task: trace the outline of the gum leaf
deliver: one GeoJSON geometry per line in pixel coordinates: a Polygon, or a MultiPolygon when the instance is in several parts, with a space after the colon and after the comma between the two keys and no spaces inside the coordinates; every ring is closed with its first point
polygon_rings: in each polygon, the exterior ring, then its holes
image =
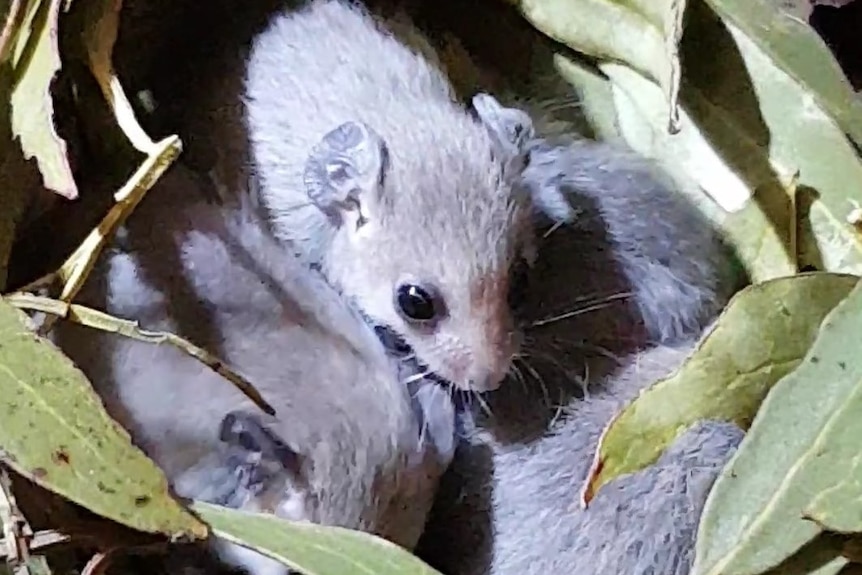
{"type": "Polygon", "coordinates": [[[636,472],[655,462],[664,450],[693,423],[706,419],[733,421],[744,429],[748,427],[769,389],[784,376],[794,370],[808,350],[824,317],[853,289],[858,277],[826,273],[814,273],[773,280],[748,287],[734,297],[711,331],[677,372],[648,388],[613,420],[601,437],[593,468],[584,491],[584,499],[588,501],[599,488],[620,475],[636,472]]]}
{"type": "Polygon", "coordinates": [[[214,534],[224,539],[258,551],[306,575],[441,575],[402,548],[381,538],[365,533],[341,528],[308,523],[290,522],[275,516],[245,512],[196,501],[190,508],[209,524],[214,534]]]}
{"type": "Polygon", "coordinates": [[[26,158],[36,158],[45,187],[69,199],[77,199],[78,193],[67,154],[67,144],[55,130],[53,100],[50,92],[51,84],[61,65],[58,44],[58,23],[62,0],[30,0],[24,2],[25,15],[12,52],[12,64],[15,81],[11,99],[13,132],[19,139],[22,150],[26,158]]]}
{"type": "Polygon", "coordinates": [[[816,101],[817,105],[834,118],[840,126],[858,145],[862,147],[862,99],[856,93],[829,49],[815,30],[795,14],[789,13],[780,2],[764,0],[707,0],[711,7],[726,21],[731,23],[754,41],[762,52],[770,58],[772,63],[787,73],[816,101]]]}
{"type": "Polygon", "coordinates": [[[85,376],[55,346],[28,330],[25,315],[0,299],[0,447],[0,458],[18,472],[43,487],[67,498],[102,516],[143,532],[167,534],[173,539],[194,539],[207,537],[207,528],[169,495],[166,479],[158,467],[130,442],[129,434],[110,418],[85,376]]]}
{"type": "Polygon", "coordinates": [[[862,331],[862,283],[858,285],[825,319],[814,342],[800,366],[776,385],[767,398],[737,453],[716,482],[705,507],[698,538],[694,575],[739,575],[764,572],[815,539],[823,528],[840,527],[857,533],[862,527],[862,486],[859,461],[862,457],[862,364],[859,360],[859,335],[862,331]]]}
{"type": "MultiPolygon", "coordinates": [[[[645,76],[627,66],[608,61],[598,63],[611,85],[619,134],[626,143],[640,153],[657,161],[673,178],[680,190],[700,205],[706,215],[726,233],[755,282],[785,276],[811,265],[817,270],[862,274],[862,238],[855,224],[862,199],[862,160],[842,127],[809,86],[817,84],[806,70],[795,70],[790,74],[759,47],[761,40],[721,18],[704,2],[690,1],[687,10],[686,32],[680,47],[685,66],[680,91],[680,133],[671,136],[665,129],[665,102],[661,90],[645,76]]],[[[585,114],[590,118],[596,105],[588,99],[584,101],[585,114]]],[[[585,88],[569,75],[580,92],[585,88]]],[[[754,32],[772,33],[766,28],[757,28],[754,32]]],[[[836,65],[831,59],[826,74],[836,65]]]]}
{"type": "Polygon", "coordinates": [[[659,85],[664,98],[664,127],[676,131],[678,120],[677,102],[680,77],[679,39],[682,34],[682,20],[686,0],[513,0],[525,17],[537,28],[552,38],[578,51],[605,61],[620,62],[638,71],[659,85]]]}

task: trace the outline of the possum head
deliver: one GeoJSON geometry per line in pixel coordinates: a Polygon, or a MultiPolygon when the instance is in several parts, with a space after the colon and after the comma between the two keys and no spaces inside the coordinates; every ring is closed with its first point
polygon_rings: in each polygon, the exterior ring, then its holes
{"type": "Polygon", "coordinates": [[[410,147],[401,144],[399,134],[382,136],[373,127],[358,121],[345,122],[326,134],[310,155],[303,178],[309,198],[327,216],[335,229],[330,251],[322,263],[326,275],[375,323],[393,330],[410,346],[426,369],[463,390],[488,391],[499,387],[520,344],[510,305],[514,268],[532,256],[529,198],[519,181],[525,165],[525,148],[533,132],[531,119],[522,111],[501,106],[493,97],[480,93],[472,101],[473,114],[455,105],[443,121],[426,118],[402,129],[410,134],[410,147]]]}

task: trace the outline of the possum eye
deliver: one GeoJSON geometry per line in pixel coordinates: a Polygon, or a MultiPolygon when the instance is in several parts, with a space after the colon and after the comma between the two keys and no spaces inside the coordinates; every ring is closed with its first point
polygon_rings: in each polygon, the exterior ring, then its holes
{"type": "Polygon", "coordinates": [[[397,287],[395,295],[395,302],[398,312],[408,322],[428,323],[438,319],[443,315],[443,302],[436,290],[430,287],[412,283],[404,283],[397,287]]]}

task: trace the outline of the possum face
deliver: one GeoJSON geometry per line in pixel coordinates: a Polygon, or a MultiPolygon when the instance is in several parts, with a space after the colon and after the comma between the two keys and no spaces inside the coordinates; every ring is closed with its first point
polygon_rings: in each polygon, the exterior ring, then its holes
{"type": "Polygon", "coordinates": [[[329,277],[377,324],[393,329],[410,347],[421,365],[463,390],[488,391],[500,386],[520,343],[510,304],[515,269],[529,254],[532,244],[529,199],[520,184],[524,145],[532,133],[529,119],[520,111],[503,108],[490,96],[479,95],[474,100],[475,118],[465,111],[432,121],[412,134],[410,145],[389,143],[400,135],[381,137],[372,127],[352,122],[329,137],[323,156],[337,160],[310,165],[305,182],[327,183],[310,187],[309,194],[339,225],[324,266],[329,277]],[[345,149],[357,150],[353,157],[345,149]]]}
{"type": "Polygon", "coordinates": [[[346,272],[338,281],[372,320],[395,331],[413,351],[419,364],[461,389],[482,392],[497,389],[505,377],[520,344],[510,301],[516,269],[531,241],[529,213],[519,190],[505,179],[498,163],[465,162],[442,178],[432,178],[416,187],[411,198],[393,186],[391,193],[402,197],[370,221],[344,244],[343,253],[351,253],[351,264],[337,266],[346,272]]]}
{"type": "MultiPolygon", "coordinates": [[[[500,238],[497,244],[477,250],[477,243],[464,237],[448,236],[437,238],[419,231],[420,225],[410,240],[388,240],[398,246],[397,253],[385,262],[365,260],[364,265],[356,266],[341,280],[355,299],[357,303],[374,322],[387,327],[399,335],[425,369],[450,382],[460,389],[481,392],[497,389],[509,371],[511,360],[520,347],[519,333],[516,328],[509,297],[513,290],[513,266],[520,255],[517,234],[500,238]],[[431,245],[437,253],[429,253],[425,245],[431,245]]],[[[519,209],[515,208],[507,222],[498,227],[516,229],[519,209]]]]}

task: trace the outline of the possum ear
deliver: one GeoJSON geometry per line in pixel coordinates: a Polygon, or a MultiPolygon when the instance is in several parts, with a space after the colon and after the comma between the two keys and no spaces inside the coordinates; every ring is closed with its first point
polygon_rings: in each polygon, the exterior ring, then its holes
{"type": "Polygon", "coordinates": [[[488,129],[498,144],[510,155],[519,156],[524,154],[528,143],[534,136],[534,129],[532,120],[528,114],[520,109],[503,107],[493,96],[485,93],[479,93],[472,98],[472,106],[480,120],[488,129]]]}
{"type": "Polygon", "coordinates": [[[386,172],[388,156],[386,142],[372,129],[362,122],[350,121],[340,125],[326,134],[312,150],[306,163],[303,176],[307,194],[312,203],[329,216],[337,220],[354,219],[359,227],[367,220],[369,207],[377,198],[386,172]]]}

